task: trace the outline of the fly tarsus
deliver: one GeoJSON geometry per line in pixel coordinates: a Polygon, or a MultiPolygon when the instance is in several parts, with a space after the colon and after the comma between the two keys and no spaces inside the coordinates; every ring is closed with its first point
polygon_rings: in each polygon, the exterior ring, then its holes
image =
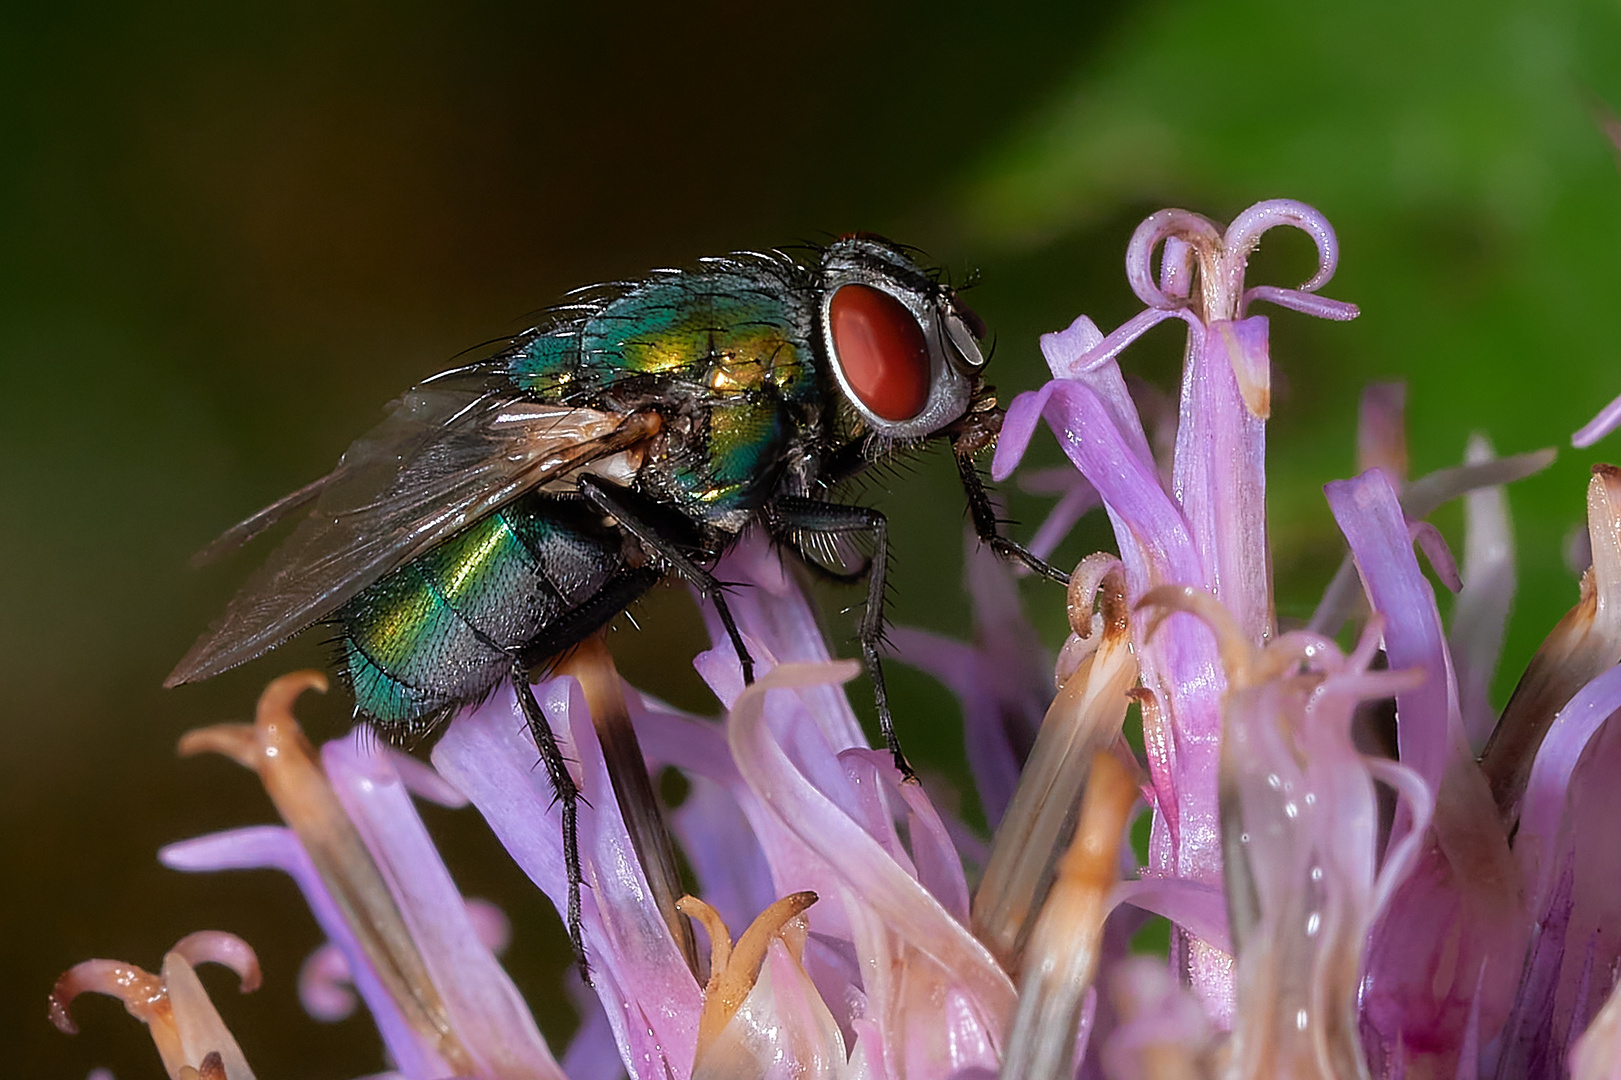
{"type": "Polygon", "coordinates": [[[887,519],[881,512],[865,507],[828,503],[800,497],[781,497],[767,508],[767,523],[776,538],[809,562],[815,561],[801,548],[801,533],[835,534],[864,533],[872,539],[873,549],[866,568],[867,599],[858,634],[864,665],[871,683],[882,736],[903,779],[912,782],[916,777],[900,746],[889,705],[879,650],[883,642],[888,553],[887,544],[887,519]]]}
{"type": "Polygon", "coordinates": [[[1021,563],[1033,572],[1066,586],[1069,582],[1069,575],[1036,556],[1015,541],[1001,534],[996,509],[985,487],[983,479],[970,454],[954,445],[954,454],[972,522],[978,539],[1004,559],[1021,563]]]}
{"type": "Polygon", "coordinates": [[[568,931],[579,971],[587,985],[591,985],[590,968],[584,945],[581,891],[584,879],[578,844],[578,803],[582,795],[573,780],[554,734],[533,694],[524,665],[514,664],[511,678],[516,698],[535,742],[561,811],[564,857],[568,886],[568,931]]]}

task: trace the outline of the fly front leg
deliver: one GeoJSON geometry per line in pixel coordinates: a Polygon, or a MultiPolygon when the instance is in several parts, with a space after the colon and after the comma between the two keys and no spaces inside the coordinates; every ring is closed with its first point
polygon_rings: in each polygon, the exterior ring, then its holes
{"type": "Polygon", "coordinates": [[[587,473],[579,479],[579,490],[592,504],[617,521],[618,525],[656,555],[697,590],[715,609],[739,659],[745,685],[754,683],[754,663],[724,597],[724,585],[666,536],[655,523],[661,513],[668,514],[625,488],[587,473]]]}
{"type": "Polygon", "coordinates": [[[867,601],[857,633],[864,664],[872,685],[881,733],[897,768],[906,780],[915,780],[915,776],[901,749],[894,727],[878,649],[883,640],[887,567],[887,520],[883,514],[870,508],[827,503],[807,498],[784,496],[769,505],[766,512],[769,528],[778,540],[797,552],[811,565],[817,565],[815,559],[803,551],[796,534],[805,533],[831,534],[865,534],[873,540],[873,551],[866,566],[867,601]]]}
{"type": "Polygon", "coordinates": [[[953,451],[974,528],[979,540],[1005,559],[1020,562],[1032,571],[1067,586],[1069,582],[1069,576],[1031,553],[1021,545],[1000,533],[995,507],[985,487],[983,479],[971,456],[954,446],[953,451]]]}
{"type": "Polygon", "coordinates": [[[525,665],[520,661],[514,663],[511,678],[516,698],[535,742],[555,796],[561,807],[564,858],[568,883],[567,925],[571,942],[582,977],[590,985],[590,972],[583,942],[582,906],[581,893],[583,878],[578,847],[577,809],[581,793],[573,780],[555,736],[534,695],[525,665]]]}

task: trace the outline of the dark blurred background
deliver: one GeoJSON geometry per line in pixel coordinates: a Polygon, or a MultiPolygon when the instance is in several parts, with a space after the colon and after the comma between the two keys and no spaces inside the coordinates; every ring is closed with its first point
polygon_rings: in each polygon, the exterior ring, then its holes
{"type": "MultiPolygon", "coordinates": [[[[872,229],[921,247],[957,278],[978,272],[972,303],[997,332],[993,375],[1006,397],[1043,379],[1035,338],[1086,311],[1107,329],[1136,310],[1120,270],[1125,241],[1143,213],[1175,203],[1224,219],[1259,198],[1290,195],[1318,205],[1340,230],[1344,269],[1326,292],[1363,306],[1350,326],[1275,313],[1271,496],[1282,615],[1307,615],[1341,552],[1319,486],[1352,470],[1356,392],[1370,378],[1408,379],[1415,471],[1456,462],[1470,431],[1487,431],[1504,453],[1558,443],[1621,388],[1621,178],[1598,115],[1621,100],[1621,10],[1614,3],[1390,2],[1302,5],[1283,0],[1182,0],[1030,6],[926,3],[544,5],[494,1],[462,4],[14,4],[0,23],[0,656],[4,727],[0,769],[4,966],[0,1024],[13,1075],[80,1077],[97,1064],[129,1077],[157,1075],[146,1035],[110,1001],[86,999],[74,1040],[47,1026],[43,1000],[57,972],[90,955],[154,965],[174,939],[202,926],[236,930],[261,950],[267,986],[242,1000],[219,975],[204,975],[260,1075],[339,1079],[380,1068],[376,1038],[364,1017],[326,1027],[303,1018],[293,994],[297,965],[319,937],[289,881],[270,873],[185,877],[156,865],[161,843],[272,816],[254,778],[224,760],[176,761],[173,741],[188,727],[246,716],[267,677],[322,658],[311,640],[201,686],[166,692],[158,684],[262,552],[194,573],[186,559],[226,524],[323,472],[394,394],[576,286],[727,251],[872,229]]],[[[962,505],[947,461],[925,458],[912,478],[870,495],[895,520],[896,620],[966,635],[970,612],[960,593],[962,505]]],[[[517,924],[509,968],[559,1047],[574,1023],[555,989],[564,961],[562,930],[468,812],[429,814],[465,891],[501,901],[517,924]]],[[[1500,693],[1577,591],[1561,556],[1594,454],[1565,451],[1556,467],[1513,491],[1523,578],[1500,693]]],[[[707,710],[687,663],[695,617],[683,592],[666,590],[615,643],[626,672],[652,692],[707,710]]],[[[902,737],[925,769],[961,775],[956,705],[920,676],[893,673],[902,737]]],[[[1310,269],[1309,244],[1280,236],[1259,255],[1253,279],[1292,285],[1310,269]]],[[[1127,359],[1127,368],[1173,385],[1180,334],[1161,330],[1127,359]]],[[[1059,596],[1033,582],[1024,595],[1052,645],[1063,632],[1059,596]]],[[[301,710],[317,737],[343,730],[345,705],[338,694],[301,710]]],[[[847,656],[853,595],[822,598],[847,656]]],[[[1069,559],[1107,541],[1094,521],[1064,551],[1069,559]]],[[[1027,536],[1043,505],[1012,497],[1027,536]]],[[[1438,520],[1459,544],[1455,509],[1438,520]]]]}

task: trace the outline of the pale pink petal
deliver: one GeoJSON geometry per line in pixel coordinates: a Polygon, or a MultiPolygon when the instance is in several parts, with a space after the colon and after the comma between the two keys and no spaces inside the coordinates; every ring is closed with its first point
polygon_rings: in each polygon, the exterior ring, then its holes
{"type": "MultiPolygon", "coordinates": [[[[1568,868],[1561,887],[1554,890],[1533,931],[1515,1003],[1499,1038],[1497,1075],[1536,1080],[1561,1080],[1567,1073],[1563,1058],[1564,1034],[1554,1029],[1559,978],[1572,911],[1571,878],[1568,868]]],[[[1471,1010],[1471,1028],[1477,1028],[1482,995],[1477,992],[1471,1010]]],[[[1478,1044],[1478,1031],[1473,1036],[1478,1044]]]]}
{"type": "Polygon", "coordinates": [[[259,826],[212,834],[169,845],[158,852],[161,863],[173,869],[193,872],[232,869],[277,869],[293,877],[320,929],[342,954],[354,978],[354,985],[371,1013],[388,1053],[399,1069],[408,1076],[420,1078],[448,1075],[449,1069],[433,1050],[418,1038],[415,1028],[405,1019],[376,974],[340,910],[293,831],[281,826],[259,826]]]}
{"type": "Polygon", "coordinates": [[[1204,583],[1233,614],[1249,640],[1257,645],[1272,635],[1273,618],[1265,501],[1265,417],[1269,409],[1252,409],[1236,372],[1251,372],[1245,379],[1264,387],[1268,379],[1267,321],[1257,316],[1240,323],[1212,323],[1198,347],[1191,347],[1183,375],[1173,485],[1208,580],[1180,584],[1204,583]]]}
{"type": "Polygon", "coordinates": [[[396,767],[396,756],[377,752],[376,746],[358,729],[347,738],[326,743],[321,758],[334,791],[381,870],[450,1017],[457,1035],[484,1077],[552,1077],[563,1080],[562,1073],[515,986],[482,940],[468,913],[467,906],[436,851],[396,767]]]}
{"type": "Polygon", "coordinates": [[[1183,927],[1196,936],[1227,952],[1232,952],[1225,896],[1219,887],[1173,877],[1145,876],[1139,879],[1122,882],[1113,893],[1113,902],[1128,904],[1164,918],[1183,927]]]}
{"type": "Polygon", "coordinates": [[[1621,726],[1611,722],[1600,731],[1573,777],[1566,817],[1572,822],[1568,850],[1582,853],[1574,860],[1573,907],[1554,1009],[1556,1038],[1571,1041],[1566,1031],[1580,1034],[1601,1006],[1610,981],[1608,974],[1621,967],[1621,891],[1615,887],[1621,870],[1621,853],[1613,842],[1613,825],[1621,811],[1621,793],[1613,781],[1621,762],[1621,726]]]}
{"type": "MultiPolygon", "coordinates": [[[[1427,1060],[1426,1068],[1453,1071],[1474,1003],[1480,1001],[1480,1037],[1494,1038],[1510,1007],[1529,922],[1519,890],[1504,887],[1519,876],[1492,806],[1490,793],[1464,738],[1452,674],[1433,594],[1419,570],[1394,489],[1382,472],[1372,470],[1355,479],[1327,485],[1330,506],[1349,542],[1373,609],[1383,618],[1385,650],[1391,668],[1423,671],[1424,682],[1397,694],[1398,739],[1402,763],[1414,769],[1435,797],[1435,838],[1415,861],[1411,876],[1395,890],[1371,944],[1363,1000],[1366,1019],[1386,1046],[1401,1046],[1427,1060]],[[1485,980],[1478,995],[1476,977],[1484,963],[1485,980]]],[[[1411,826],[1399,815],[1393,838],[1404,837],[1411,826]]]]}
{"type": "Polygon", "coordinates": [[[563,1070],[570,1080],[621,1080],[626,1074],[612,1027],[600,1001],[574,972],[565,977],[568,995],[580,1017],[580,1023],[570,1042],[562,1062],[563,1070]]]}
{"type": "Polygon", "coordinates": [[[1412,520],[1423,519],[1450,500],[1471,491],[1508,484],[1532,475],[1548,467],[1556,459],[1557,453],[1552,447],[1540,450],[1440,469],[1421,477],[1403,488],[1401,501],[1405,515],[1412,520]]]}
{"type": "MultiPolygon", "coordinates": [[[[952,844],[943,821],[918,783],[904,782],[887,753],[863,748],[854,748],[841,755],[847,760],[861,760],[875,781],[900,798],[907,809],[909,850],[891,853],[897,864],[910,871],[959,922],[967,924],[969,909],[968,889],[961,862],[952,844]]],[[[875,837],[888,848],[888,835],[875,837]]]]}
{"type": "Polygon", "coordinates": [[[467,806],[467,799],[429,765],[408,754],[390,748],[386,753],[398,777],[412,795],[451,809],[467,806]]]}
{"type": "MultiPolygon", "coordinates": [[[[1224,680],[1211,631],[1193,615],[1172,613],[1151,640],[1138,641],[1144,685],[1154,692],[1158,708],[1145,714],[1145,738],[1156,798],[1149,859],[1154,869],[1213,884],[1221,880],[1215,779],[1224,680]]],[[[1157,585],[1210,586],[1208,570],[1181,508],[1165,494],[1152,465],[1135,454],[1094,392],[1078,382],[1055,380],[1033,395],[1020,395],[1009,409],[1009,424],[1034,426],[1037,416],[1045,416],[1066,455],[1097,489],[1110,516],[1127,573],[1128,593],[1134,602],[1157,585]]],[[[1226,974],[1231,960],[1194,942],[1187,962],[1210,1000],[1230,1000],[1226,974]]],[[[1246,416],[1229,365],[1225,367],[1231,398],[1246,416]]],[[[1179,444],[1188,439],[1179,426],[1179,444]]]]}
{"type": "MultiPolygon", "coordinates": [[[[1100,349],[1105,340],[1089,318],[1081,315],[1064,331],[1041,335],[1041,347],[1055,378],[1082,382],[1097,394],[1120,432],[1137,456],[1145,462],[1152,462],[1152,457],[1136,407],[1111,349],[1117,352],[1129,339],[1121,340],[1123,328],[1112,335],[1110,349],[1100,349]]],[[[1139,333],[1162,320],[1163,314],[1155,313],[1142,321],[1142,329],[1131,332],[1139,333]]]]}
{"type": "Polygon", "coordinates": [[[811,880],[787,881],[782,870],[777,871],[782,888],[812,888],[823,900],[810,913],[830,904],[845,907],[867,979],[866,994],[885,1041],[887,1060],[930,1071],[985,1062],[1002,1019],[1012,1014],[1013,986],[982,945],[879,845],[865,827],[810,782],[778,744],[764,718],[768,698],[792,696],[797,687],[849,676],[846,665],[783,665],[740,697],[727,725],[734,757],[751,792],[815,862],[803,860],[787,869],[811,880]],[[945,1010],[924,1011],[919,992],[938,1003],[944,993],[945,1010]],[[909,958],[899,967],[897,949],[909,958]]]}
{"type": "Polygon", "coordinates": [[[300,1002],[311,1017],[322,1022],[331,1023],[345,1019],[352,1014],[359,1001],[352,989],[353,981],[349,966],[341,950],[328,941],[309,954],[301,966],[298,977],[298,991],[300,1002]]]}
{"type": "Polygon", "coordinates": [[[1359,404],[1357,439],[1357,467],[1359,472],[1378,467],[1397,485],[1404,483],[1409,475],[1409,460],[1405,417],[1406,385],[1400,382],[1370,383],[1364,387],[1359,404]]]}
{"type": "Polygon", "coordinates": [[[1425,682],[1397,697],[1401,761],[1422,776],[1432,792],[1438,791],[1448,752],[1449,682],[1446,648],[1434,597],[1417,564],[1407,526],[1394,488],[1385,473],[1375,468],[1352,480],[1331,482],[1325,489],[1332,512],[1349,543],[1372,608],[1384,617],[1386,651],[1392,669],[1416,668],[1425,672],[1425,682]]]}
{"type": "Polygon", "coordinates": [[[692,1080],[732,1080],[744,1077],[762,1080],[844,1080],[848,1075],[845,1044],[839,1027],[807,975],[780,940],[772,940],[755,985],[731,1019],[695,1065],[692,1080]]]}
{"type": "Polygon", "coordinates": [[[1605,406],[1594,418],[1572,435],[1571,440],[1573,447],[1583,449],[1592,445],[1613,431],[1617,426],[1621,426],[1621,395],[1605,406]]]}
{"type": "Polygon", "coordinates": [[[1425,556],[1435,574],[1451,592],[1456,593],[1462,590],[1462,582],[1452,553],[1440,531],[1429,521],[1409,523],[1409,538],[1425,556]]]}
{"type": "Polygon", "coordinates": [[[1331,673],[1316,690],[1286,673],[1272,681],[1236,689],[1229,695],[1223,775],[1226,862],[1238,967],[1238,1004],[1232,1041],[1236,1076],[1265,1076],[1264,1062],[1275,1061],[1280,1075],[1354,1076],[1362,1069],[1357,1013],[1361,953],[1375,914],[1379,816],[1374,777],[1350,737],[1354,707],[1366,691],[1388,692],[1383,684],[1352,673],[1334,674],[1344,664],[1336,652],[1324,652],[1314,661],[1331,673]]]}
{"type": "Polygon", "coordinates": [[[1602,724],[1621,707],[1621,666],[1606,669],[1581,689],[1559,712],[1537,752],[1521,807],[1520,824],[1515,839],[1515,853],[1526,867],[1527,881],[1533,885],[1531,910],[1538,910],[1552,889],[1561,820],[1564,813],[1571,779],[1583,752],[1602,724]]]}
{"type": "MultiPolygon", "coordinates": [[[[556,678],[535,687],[544,713],[578,772],[584,798],[580,812],[580,854],[587,878],[583,918],[586,949],[596,987],[612,1022],[621,1052],[637,1080],[685,1074],[696,1044],[699,991],[653,900],[621,818],[583,698],[573,678],[556,678]]],[[[476,806],[514,859],[560,910],[566,910],[567,889],[558,806],[510,690],[504,688],[478,709],[455,719],[432,753],[435,766],[476,806]]]]}
{"type": "MultiPolygon", "coordinates": [[[[1489,700],[1490,688],[1498,663],[1516,585],[1514,540],[1505,491],[1500,485],[1471,492],[1465,496],[1465,542],[1461,589],[1452,615],[1448,644],[1456,669],[1462,717],[1471,748],[1479,753],[1498,717],[1489,700]]],[[[1495,457],[1490,442],[1482,435],[1471,436],[1465,461],[1479,464],[1495,457]]]]}

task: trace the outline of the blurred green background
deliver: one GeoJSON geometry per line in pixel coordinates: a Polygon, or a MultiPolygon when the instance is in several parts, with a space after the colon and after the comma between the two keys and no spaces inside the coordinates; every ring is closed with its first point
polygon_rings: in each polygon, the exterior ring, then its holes
{"type": "MultiPolygon", "coordinates": [[[[1505,453],[1558,443],[1621,388],[1621,176],[1594,110],[1621,101],[1621,7],[1614,2],[1297,4],[1279,0],[1200,0],[1031,6],[925,3],[539,5],[493,1],[474,4],[13,4],[0,26],[0,645],[5,727],[0,769],[4,968],[0,1028],[14,1075],[77,1077],[102,1064],[126,1078],[157,1075],[145,1034],[111,1001],[86,999],[75,1040],[44,1022],[44,996],[58,971],[89,955],[153,965],[181,934],[207,926],[240,932],[260,949],[268,980],[258,996],[238,1000],[226,977],[204,975],[261,1075],[338,1079],[381,1066],[365,1018],[325,1027],[304,1019],[293,996],[297,965],[319,936],[288,881],[270,873],[189,877],[162,870],[152,856],[165,841],[271,817],[254,779],[224,760],[176,761],[172,744],[186,728],[246,714],[267,677],[322,658],[312,640],[201,686],[165,693],[158,683],[252,565],[253,555],[195,573],[186,558],[232,520],[323,472],[391,397],[468,346],[511,331],[567,288],[724,251],[871,229],[920,246],[956,276],[980,273],[972,303],[997,331],[994,379],[1008,395],[1043,378],[1034,336],[1088,312],[1107,329],[1137,309],[1120,271],[1125,240],[1146,211],[1181,204],[1223,220],[1260,197],[1295,196],[1322,208],[1340,231],[1343,271],[1325,292],[1363,307],[1350,326],[1275,314],[1271,495],[1282,615],[1306,615],[1340,555],[1319,486],[1352,470],[1356,392],[1369,378],[1407,378],[1415,471],[1455,462],[1470,430],[1488,431],[1505,453]]],[[[959,590],[962,507],[948,463],[935,458],[873,500],[896,521],[896,620],[962,635],[970,623],[959,590]]],[[[1617,449],[1601,443],[1514,490],[1522,581],[1502,689],[1576,594],[1560,549],[1580,517],[1587,465],[1617,449]]],[[[573,1026],[556,992],[562,931],[468,813],[430,815],[466,892],[502,901],[518,927],[509,965],[551,1036],[573,1026]]],[[[656,693],[702,706],[683,641],[697,622],[683,593],[668,590],[615,642],[627,672],[656,693]]],[[[956,706],[922,678],[895,671],[897,711],[909,750],[929,769],[961,775],[956,706]]],[[[1258,257],[1254,279],[1293,285],[1310,267],[1309,244],[1279,236],[1258,257]]],[[[1163,329],[1127,358],[1126,367],[1171,385],[1181,335],[1163,329]]],[[[1060,598],[1036,582],[1025,593],[1050,642],[1061,634],[1060,598]]],[[[302,710],[318,737],[344,728],[337,695],[302,710]]],[[[847,656],[850,595],[824,598],[847,656]]],[[[1075,558],[1107,535],[1092,521],[1064,553],[1075,558]]],[[[1027,536],[1042,504],[1013,496],[1027,536]]]]}

